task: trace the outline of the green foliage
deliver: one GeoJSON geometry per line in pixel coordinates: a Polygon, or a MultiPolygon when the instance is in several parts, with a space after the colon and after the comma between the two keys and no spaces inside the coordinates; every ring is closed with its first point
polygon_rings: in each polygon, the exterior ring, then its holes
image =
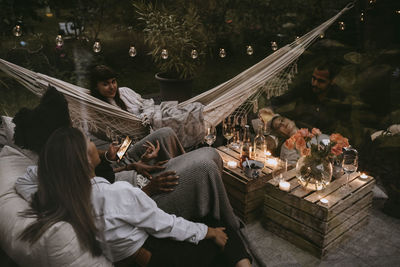
{"type": "Polygon", "coordinates": [[[205,62],[200,59],[204,57],[207,42],[207,37],[202,23],[196,9],[192,6],[186,9],[185,15],[180,15],[176,12],[168,10],[164,7],[157,8],[151,3],[146,4],[142,3],[134,3],[140,21],[144,23],[143,31],[146,44],[150,47],[150,55],[160,71],[166,73],[168,77],[186,79],[194,77],[197,73],[198,68],[205,62]],[[168,50],[168,58],[164,59],[160,56],[163,49],[168,50]],[[192,49],[198,50],[198,56],[195,60],[191,56],[192,49]]]}

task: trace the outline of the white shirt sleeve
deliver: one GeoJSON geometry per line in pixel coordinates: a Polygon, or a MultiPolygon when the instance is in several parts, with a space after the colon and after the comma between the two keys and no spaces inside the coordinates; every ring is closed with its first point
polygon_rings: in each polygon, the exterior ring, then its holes
{"type": "MultiPolygon", "coordinates": [[[[204,239],[207,233],[208,227],[201,223],[195,223],[174,215],[169,214],[158,208],[156,203],[141,190],[130,186],[125,186],[117,185],[122,182],[117,182],[113,184],[119,186],[118,190],[112,190],[114,194],[107,194],[107,200],[115,199],[119,202],[114,203],[118,212],[118,218],[113,219],[120,221],[122,220],[142,230],[155,237],[162,238],[169,238],[180,241],[188,241],[197,244],[200,240],[204,239]]],[[[109,219],[107,223],[111,223],[109,219]]]]}
{"type": "Polygon", "coordinates": [[[23,176],[18,178],[15,184],[15,188],[18,194],[22,196],[26,201],[30,202],[33,194],[38,190],[37,166],[28,166],[27,171],[23,176]]]}

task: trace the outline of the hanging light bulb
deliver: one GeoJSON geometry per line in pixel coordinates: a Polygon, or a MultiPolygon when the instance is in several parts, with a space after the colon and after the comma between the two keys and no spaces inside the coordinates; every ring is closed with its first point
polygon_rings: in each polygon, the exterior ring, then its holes
{"type": "Polygon", "coordinates": [[[400,10],[396,10],[395,12],[396,14],[400,14],[400,10]]]}
{"type": "Polygon", "coordinates": [[[325,36],[325,35],[323,31],[322,34],[321,32],[319,36],[322,40],[325,36]]]}
{"type": "Polygon", "coordinates": [[[271,42],[271,47],[272,51],[276,51],[278,48],[278,46],[276,42],[274,41],[271,42]]]}
{"type": "Polygon", "coordinates": [[[219,53],[220,58],[225,58],[226,56],[226,52],[224,48],[220,48],[219,53]]]}
{"type": "Polygon", "coordinates": [[[252,54],[253,56],[254,51],[253,47],[250,45],[248,45],[246,51],[247,55],[251,56],[252,54]]]}
{"type": "Polygon", "coordinates": [[[137,55],[137,51],[135,47],[136,46],[131,45],[129,49],[128,53],[130,57],[135,57],[137,55]]]}
{"type": "Polygon", "coordinates": [[[20,25],[16,25],[13,29],[12,31],[14,36],[18,37],[22,35],[22,29],[20,25]]]}
{"type": "Polygon", "coordinates": [[[360,21],[363,22],[364,22],[364,12],[361,12],[360,15],[360,21]]]}
{"type": "Polygon", "coordinates": [[[194,59],[198,58],[198,51],[196,49],[192,49],[191,54],[191,58],[194,59]]]}
{"type": "Polygon", "coordinates": [[[100,41],[95,41],[93,46],[93,50],[95,53],[99,53],[100,52],[102,48],[101,49],[101,45],[100,41]]]}
{"type": "Polygon", "coordinates": [[[63,45],[64,43],[63,38],[61,34],[58,34],[55,40],[57,48],[58,47],[64,46],[63,45]]]}
{"type": "Polygon", "coordinates": [[[345,23],[343,21],[339,21],[341,22],[338,22],[339,26],[339,29],[343,31],[345,30],[345,23]]]}
{"type": "Polygon", "coordinates": [[[161,58],[165,60],[168,58],[168,53],[167,49],[162,49],[161,54],[161,58]]]}
{"type": "Polygon", "coordinates": [[[53,17],[53,14],[49,6],[46,6],[45,9],[45,13],[46,17],[50,17],[49,18],[53,17]]]}
{"type": "Polygon", "coordinates": [[[376,3],[376,0],[369,0],[369,4],[373,5],[374,4],[376,3]]]}

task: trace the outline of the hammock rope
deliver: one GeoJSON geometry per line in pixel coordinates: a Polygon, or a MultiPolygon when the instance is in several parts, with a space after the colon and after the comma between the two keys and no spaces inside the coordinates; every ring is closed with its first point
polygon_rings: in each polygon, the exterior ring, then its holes
{"type": "MultiPolygon", "coordinates": [[[[264,92],[268,98],[281,95],[288,90],[288,84],[297,72],[297,60],[304,51],[330,26],[345,12],[354,7],[353,3],[350,3],[337,14],[290,44],[286,45],[264,59],[227,81],[178,105],[183,106],[197,101],[204,105],[204,119],[206,124],[217,125],[226,117],[238,110],[247,114],[254,106],[259,96],[264,92]]],[[[113,132],[124,135],[129,135],[137,141],[149,133],[149,126],[135,115],[104,102],[90,95],[89,90],[66,82],[40,73],[34,72],[4,60],[0,58],[0,69],[15,79],[30,91],[39,96],[43,94],[49,84],[55,87],[64,94],[69,104],[70,114],[75,126],[94,132],[113,132]]]]}

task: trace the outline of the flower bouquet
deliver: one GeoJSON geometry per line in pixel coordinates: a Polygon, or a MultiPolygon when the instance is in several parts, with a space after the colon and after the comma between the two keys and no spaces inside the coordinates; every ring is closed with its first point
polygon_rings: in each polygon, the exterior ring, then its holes
{"type": "Polygon", "coordinates": [[[325,188],[330,183],[332,176],[332,166],[331,162],[342,153],[342,148],[349,146],[348,139],[337,133],[332,134],[329,136],[323,135],[319,129],[313,128],[311,132],[307,128],[302,128],[289,138],[286,140],[285,145],[288,149],[297,149],[301,156],[297,163],[296,167],[297,177],[301,185],[312,190],[320,190],[325,188]]]}

